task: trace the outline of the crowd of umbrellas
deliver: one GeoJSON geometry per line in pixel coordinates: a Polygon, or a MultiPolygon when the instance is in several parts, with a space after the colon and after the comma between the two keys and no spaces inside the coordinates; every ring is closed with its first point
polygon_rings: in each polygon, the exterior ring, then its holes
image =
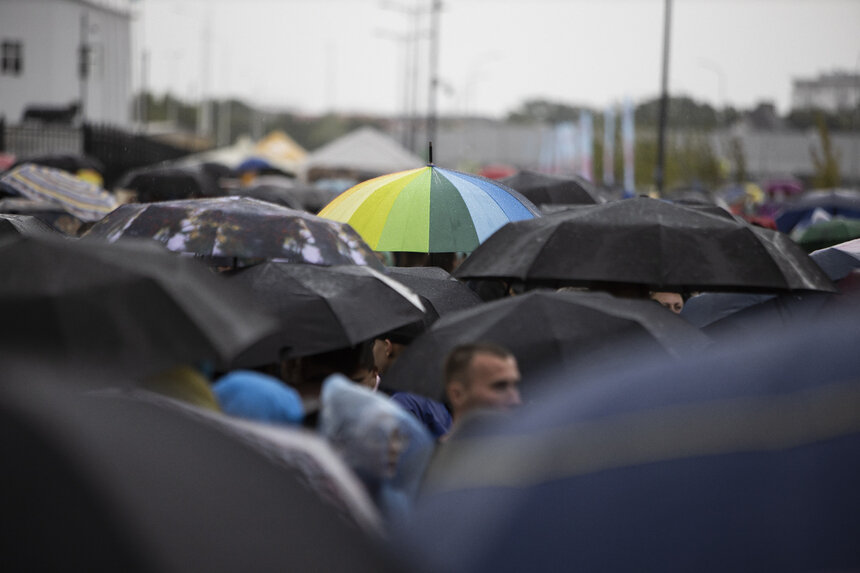
{"type": "Polygon", "coordinates": [[[102,189],[97,161],[70,156],[30,158],[0,175],[0,312],[5,321],[0,348],[0,410],[4,431],[4,555],[33,569],[200,571],[270,570],[431,571],[619,570],[851,570],[860,568],[860,239],[860,191],[807,190],[792,181],[675,196],[620,198],[580,178],[521,171],[499,181],[430,164],[369,179],[338,194],[305,184],[267,186],[253,160],[241,172],[213,163],[189,167],[161,166],[131,172],[112,190],[102,189]],[[493,343],[513,352],[521,373],[522,406],[508,412],[479,412],[457,424],[442,440],[388,395],[399,394],[445,404],[444,361],[456,347],[475,342],[493,343]],[[370,386],[358,382],[350,355],[374,373],[373,343],[408,334],[403,354],[370,386]],[[676,293],[685,304],[679,315],[652,299],[656,293],[676,293]],[[326,379],[312,396],[301,384],[321,371],[326,379]]]}

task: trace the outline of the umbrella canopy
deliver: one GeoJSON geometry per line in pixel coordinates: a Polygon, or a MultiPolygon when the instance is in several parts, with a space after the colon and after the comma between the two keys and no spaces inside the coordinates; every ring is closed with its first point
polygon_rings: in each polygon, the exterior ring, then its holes
{"type": "Polygon", "coordinates": [[[189,168],[179,167],[148,167],[130,172],[118,187],[135,191],[137,195],[137,201],[143,203],[207,197],[215,197],[223,195],[213,178],[200,171],[189,168]]]}
{"type": "Polygon", "coordinates": [[[23,160],[16,162],[13,167],[27,163],[63,170],[71,174],[76,174],[80,171],[89,170],[102,174],[106,171],[103,163],[96,158],[82,155],[70,154],[49,154],[39,156],[29,157],[23,160]]]}
{"type": "Polygon", "coordinates": [[[553,204],[595,204],[600,203],[598,191],[589,183],[578,178],[549,175],[529,170],[522,170],[514,175],[501,179],[501,183],[516,190],[536,205],[553,204]]]}
{"type": "Polygon", "coordinates": [[[784,205],[782,212],[776,218],[777,227],[780,231],[787,232],[810,219],[816,210],[821,210],[832,216],[839,215],[852,218],[860,218],[860,191],[849,189],[834,189],[830,190],[819,190],[807,192],[802,195],[796,200],[784,205]]]}
{"type": "Polygon", "coordinates": [[[806,251],[814,251],[855,239],[860,237],[860,218],[847,218],[840,215],[829,220],[814,223],[808,227],[797,236],[796,240],[806,251]]]}
{"type": "MultiPolygon", "coordinates": [[[[703,293],[689,299],[680,314],[690,323],[700,328],[706,327],[744,309],[772,300],[776,295],[735,293],[703,293]]],[[[839,283],[857,269],[860,269],[860,238],[852,241],[813,252],[810,256],[839,288],[839,283]]],[[[806,297],[817,298],[812,293],[804,295],[796,294],[782,301],[795,300],[806,297]]],[[[826,297],[830,295],[819,295],[826,297]]]]}
{"type": "Polygon", "coordinates": [[[62,170],[27,163],[16,167],[0,176],[0,186],[10,192],[33,200],[50,202],[58,205],[71,214],[83,221],[97,221],[116,208],[117,202],[113,196],[96,185],[74,176],[62,170]]]}
{"type": "Polygon", "coordinates": [[[455,311],[473,307],[483,302],[479,296],[470,288],[439,267],[388,267],[387,275],[402,283],[427,300],[439,316],[455,311]]]}
{"type": "Polygon", "coordinates": [[[17,214],[0,213],[0,236],[8,234],[26,235],[53,234],[58,234],[55,229],[34,216],[17,214]]]}
{"type": "Polygon", "coordinates": [[[530,386],[548,371],[557,368],[569,373],[582,371],[597,366],[611,364],[634,349],[641,348],[665,358],[697,351],[708,345],[708,339],[685,321],[651,301],[616,298],[604,293],[532,291],[525,294],[488,303],[442,317],[408,347],[385,376],[385,385],[394,390],[418,393],[438,400],[444,397],[442,366],[447,355],[458,344],[482,341],[494,342],[511,350],[517,358],[524,380],[523,393],[528,394],[530,386]]]}
{"type": "Polygon", "coordinates": [[[783,234],[749,225],[714,207],[692,207],[646,198],[635,198],[600,205],[575,207],[537,219],[507,224],[472,253],[454,273],[458,278],[495,278],[543,283],[593,285],[602,283],[643,285],[653,290],[786,290],[801,289],[833,291],[833,285],[803,250],[783,234]]]}
{"type": "Polygon", "coordinates": [[[0,333],[0,344],[5,350],[40,360],[50,358],[72,365],[87,365],[113,371],[119,370],[143,377],[173,366],[204,360],[225,362],[274,329],[274,321],[254,311],[249,301],[195,260],[178,257],[153,244],[109,244],[92,241],[72,241],[47,235],[36,237],[4,237],[0,242],[0,266],[5,269],[0,282],[0,315],[4,316],[6,325],[0,333]]]}
{"type": "Polygon", "coordinates": [[[661,361],[595,377],[578,385],[561,386],[512,417],[456,434],[437,453],[407,537],[420,551],[412,557],[438,571],[483,572],[577,570],[710,570],[836,571],[860,568],[860,490],[855,486],[860,476],[860,358],[860,325],[855,316],[829,321],[804,333],[779,332],[766,327],[718,352],[701,354],[680,364],[661,361]]]}
{"type": "Polygon", "coordinates": [[[418,297],[403,285],[368,267],[354,265],[335,267],[268,262],[239,271],[229,277],[229,281],[252,296],[260,309],[280,320],[281,330],[260,343],[238,360],[247,366],[277,362],[279,350],[286,346],[290,357],[310,355],[355,345],[384,332],[421,320],[424,315],[424,308],[418,297]]]}
{"type": "Polygon", "coordinates": [[[223,417],[216,419],[162,400],[77,394],[69,389],[69,372],[47,374],[29,363],[11,372],[4,363],[4,384],[0,385],[0,408],[3,430],[0,451],[13,472],[4,472],[2,493],[4,533],[1,543],[5,560],[33,570],[118,571],[309,571],[397,571],[377,537],[360,525],[336,503],[346,497],[344,486],[360,487],[331,449],[310,434],[279,430],[273,439],[234,425],[223,417]]]}
{"type": "Polygon", "coordinates": [[[337,192],[320,188],[281,176],[265,175],[256,178],[248,188],[241,187],[232,191],[235,195],[246,196],[282,205],[291,208],[304,210],[309,212],[316,213],[337,196],[337,192]]]}
{"type": "Polygon", "coordinates": [[[225,197],[221,198],[173,201],[145,204],[128,204],[122,206],[88,231],[87,236],[115,241],[121,237],[151,238],[164,243],[170,250],[210,257],[264,258],[324,265],[352,264],[373,266],[382,270],[383,265],[355,231],[348,226],[299,211],[246,197],[225,197]]]}
{"type": "Polygon", "coordinates": [[[470,252],[505,223],[540,216],[536,207],[516,191],[484,178],[430,165],[422,168],[385,175],[359,184],[347,190],[322,209],[319,216],[348,223],[377,251],[438,252],[470,252]]]}

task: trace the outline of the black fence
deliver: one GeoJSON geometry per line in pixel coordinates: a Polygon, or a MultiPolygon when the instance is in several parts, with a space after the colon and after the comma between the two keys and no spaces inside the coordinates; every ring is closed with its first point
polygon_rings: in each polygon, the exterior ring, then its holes
{"type": "Polygon", "coordinates": [[[112,188],[125,173],[131,170],[186,156],[190,151],[157,141],[143,135],[132,134],[110,126],[86,124],[83,129],[83,146],[85,154],[100,160],[106,169],[104,174],[105,187],[112,188]]]}
{"type": "Polygon", "coordinates": [[[187,156],[192,151],[154,140],[146,135],[130,133],[112,126],[96,124],[86,124],[82,126],[33,122],[12,126],[0,118],[0,152],[14,153],[20,160],[41,155],[58,154],[86,155],[97,159],[105,166],[104,183],[106,188],[113,188],[125,173],[131,170],[187,156]]]}

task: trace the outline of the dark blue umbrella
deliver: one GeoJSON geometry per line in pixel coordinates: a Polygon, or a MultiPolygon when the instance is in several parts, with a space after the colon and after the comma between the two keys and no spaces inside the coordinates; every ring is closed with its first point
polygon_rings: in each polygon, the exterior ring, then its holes
{"type": "Polygon", "coordinates": [[[839,215],[852,218],[860,218],[860,191],[848,189],[833,189],[807,192],[796,201],[786,204],[783,210],[776,218],[777,229],[783,232],[789,232],[799,224],[810,220],[813,213],[816,209],[825,211],[832,216],[839,215]]]}
{"type": "Polygon", "coordinates": [[[852,570],[860,567],[860,375],[860,324],[855,315],[825,320],[803,333],[764,331],[680,365],[662,362],[589,379],[580,385],[559,384],[553,393],[512,418],[464,429],[444,445],[434,461],[405,545],[418,551],[417,559],[440,571],[674,570],[691,571],[777,571],[852,570]]]}

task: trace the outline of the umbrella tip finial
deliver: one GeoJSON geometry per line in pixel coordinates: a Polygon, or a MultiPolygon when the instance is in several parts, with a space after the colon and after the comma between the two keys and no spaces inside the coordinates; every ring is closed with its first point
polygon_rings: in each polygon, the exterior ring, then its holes
{"type": "Polygon", "coordinates": [[[433,150],[432,141],[428,141],[428,164],[432,166],[433,164],[433,150]]]}

